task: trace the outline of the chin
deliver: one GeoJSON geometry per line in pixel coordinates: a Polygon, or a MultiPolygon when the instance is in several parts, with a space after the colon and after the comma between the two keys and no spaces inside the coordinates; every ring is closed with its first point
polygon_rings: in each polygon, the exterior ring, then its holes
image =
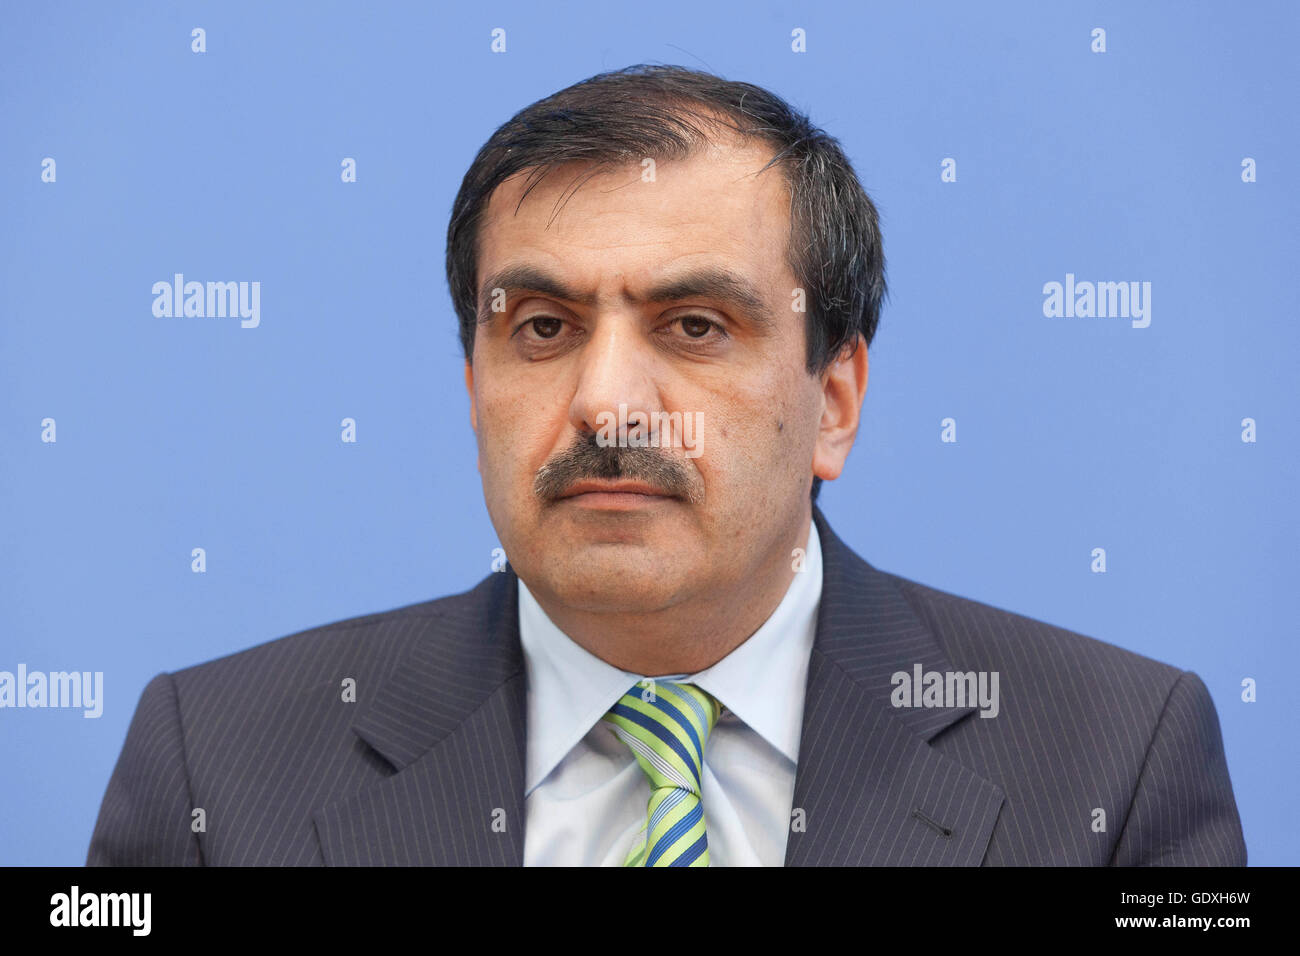
{"type": "Polygon", "coordinates": [[[545,576],[549,587],[560,601],[572,608],[593,612],[651,613],[672,605],[680,596],[681,582],[690,576],[674,556],[656,556],[643,553],[628,553],[629,549],[611,547],[597,550],[597,554],[588,554],[594,549],[582,549],[582,553],[574,553],[566,560],[550,565],[545,576]]]}

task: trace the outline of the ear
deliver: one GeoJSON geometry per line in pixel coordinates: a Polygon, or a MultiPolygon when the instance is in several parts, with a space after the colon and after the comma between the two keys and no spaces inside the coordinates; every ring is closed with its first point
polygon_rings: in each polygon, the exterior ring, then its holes
{"type": "Polygon", "coordinates": [[[473,370],[470,362],[467,358],[465,365],[465,382],[470,404],[471,426],[477,434],[477,422],[475,400],[475,394],[473,384],[473,370]]]}
{"type": "MultiPolygon", "coordinates": [[[[474,385],[473,370],[470,362],[467,358],[465,365],[465,382],[470,404],[471,425],[477,440],[478,432],[474,385]]],[[[476,469],[481,473],[481,450],[476,456],[476,469]]]]}
{"type": "Polygon", "coordinates": [[[813,474],[825,480],[834,480],[840,475],[849,452],[856,438],[860,420],[860,413],[868,381],[868,358],[865,340],[860,334],[854,346],[847,346],[837,359],[823,374],[823,390],[824,406],[813,457],[813,474]]]}

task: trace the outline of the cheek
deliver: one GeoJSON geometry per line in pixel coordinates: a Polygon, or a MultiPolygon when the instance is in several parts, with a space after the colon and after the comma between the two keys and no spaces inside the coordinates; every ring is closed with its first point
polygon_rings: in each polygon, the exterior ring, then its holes
{"type": "Polygon", "coordinates": [[[478,440],[480,452],[495,474],[501,474],[509,465],[513,457],[511,450],[519,440],[523,422],[519,403],[510,396],[493,392],[479,393],[477,406],[478,420],[478,440]]]}
{"type": "Polygon", "coordinates": [[[781,454],[785,444],[777,427],[779,414],[769,394],[761,398],[754,395],[728,396],[726,401],[712,404],[703,414],[702,453],[695,463],[706,483],[716,488],[749,489],[763,481],[764,476],[777,466],[773,456],[781,454]]]}
{"type": "Polygon", "coordinates": [[[557,423],[531,401],[528,393],[503,392],[479,395],[479,412],[478,444],[483,463],[499,493],[511,495],[531,494],[532,483],[537,471],[556,450],[557,423]]]}
{"type": "Polygon", "coordinates": [[[816,442],[817,408],[800,380],[784,381],[762,395],[749,395],[733,412],[725,427],[728,437],[722,440],[722,452],[738,480],[743,473],[745,482],[760,485],[778,476],[801,475],[810,468],[812,451],[816,442]]]}

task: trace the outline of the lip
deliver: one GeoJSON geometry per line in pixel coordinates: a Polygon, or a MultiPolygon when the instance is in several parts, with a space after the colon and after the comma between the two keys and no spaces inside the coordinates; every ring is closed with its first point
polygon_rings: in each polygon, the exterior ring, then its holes
{"type": "Polygon", "coordinates": [[[667,494],[655,487],[642,482],[628,481],[587,481],[576,482],[559,497],[565,499],[580,497],[607,498],[614,500],[629,500],[638,498],[671,499],[673,496],[667,494]]]}

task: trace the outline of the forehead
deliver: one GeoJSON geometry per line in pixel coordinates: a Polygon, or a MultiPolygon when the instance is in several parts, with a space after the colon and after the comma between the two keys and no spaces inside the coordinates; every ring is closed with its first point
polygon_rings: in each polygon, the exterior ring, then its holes
{"type": "Polygon", "coordinates": [[[477,275],[480,281],[502,267],[532,264],[563,272],[569,280],[594,288],[608,282],[649,278],[671,266],[683,263],[724,266],[744,273],[761,285],[786,283],[785,257],[790,229],[789,190],[779,166],[759,172],[772,156],[771,146],[733,141],[708,144],[683,160],[634,161],[593,172],[592,164],[574,163],[554,167],[524,196],[530,170],[525,170],[500,185],[490,197],[479,229],[477,275]]]}

